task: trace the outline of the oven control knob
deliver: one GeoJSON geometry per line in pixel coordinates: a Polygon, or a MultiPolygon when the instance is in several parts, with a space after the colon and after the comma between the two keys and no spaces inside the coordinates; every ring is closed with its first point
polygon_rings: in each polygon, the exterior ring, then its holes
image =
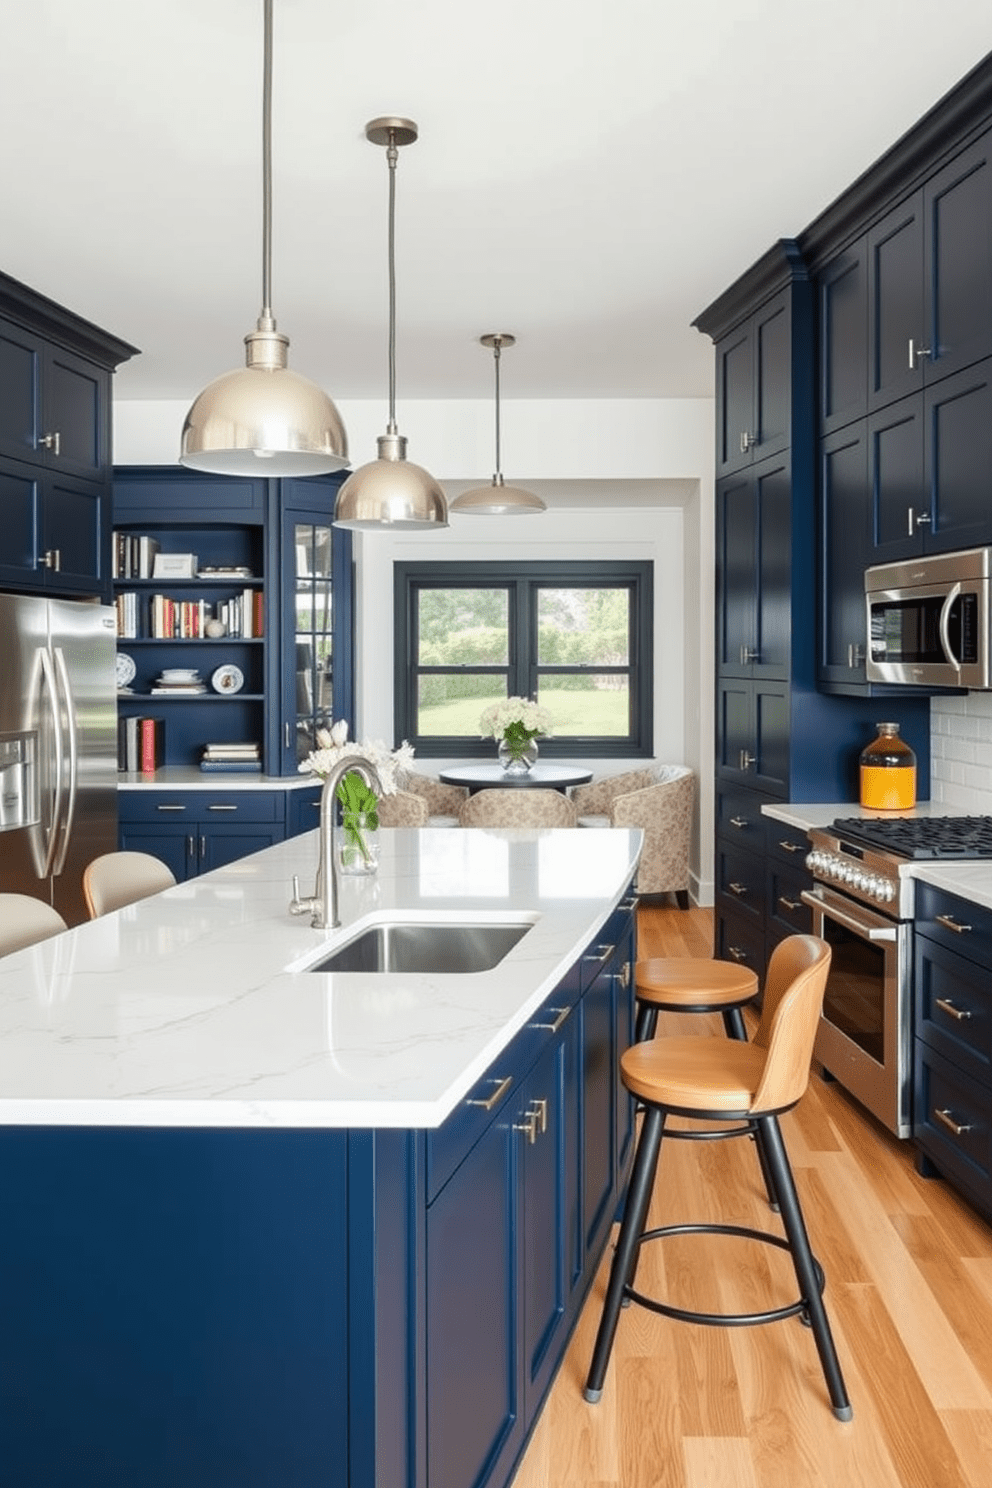
{"type": "Polygon", "coordinates": [[[881,887],[881,892],[880,896],[883,902],[891,902],[896,896],[896,888],[894,884],[887,881],[883,881],[881,887]]]}
{"type": "Polygon", "coordinates": [[[883,887],[883,883],[876,875],[866,875],[863,886],[864,890],[869,896],[877,899],[881,897],[883,887]]]}

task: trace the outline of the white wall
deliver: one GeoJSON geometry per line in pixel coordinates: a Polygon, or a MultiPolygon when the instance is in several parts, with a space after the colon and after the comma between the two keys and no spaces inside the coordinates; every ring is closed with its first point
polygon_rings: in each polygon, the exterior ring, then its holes
{"type": "MultiPolygon", "coordinates": [[[[456,517],[448,529],[436,533],[356,534],[359,735],[391,740],[393,667],[392,564],[396,560],[647,558],[655,561],[655,755],[660,760],[689,763],[697,772],[699,791],[693,863],[693,896],[701,903],[712,904],[713,612],[713,401],[704,400],[504,401],[501,406],[502,463],[508,479],[554,490],[552,507],[541,516],[511,519],[456,517]]],[[[409,456],[456,490],[491,477],[493,456],[493,407],[488,400],[401,404],[398,410],[399,429],[409,437],[409,456]]],[[[187,402],[117,402],[114,409],[114,459],[117,464],[175,463],[187,402]]],[[[348,430],[352,466],[376,457],[375,439],[385,428],[383,404],[341,401],[339,408],[348,430]]],[[[596,770],[617,771],[623,761],[592,762],[596,770]]]]}

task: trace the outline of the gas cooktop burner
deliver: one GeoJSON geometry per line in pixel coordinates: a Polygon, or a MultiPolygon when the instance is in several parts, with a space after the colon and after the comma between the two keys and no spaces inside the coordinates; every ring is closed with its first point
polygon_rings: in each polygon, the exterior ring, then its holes
{"type": "Polygon", "coordinates": [[[992,817],[959,817],[893,818],[855,818],[834,820],[831,830],[844,838],[909,859],[973,859],[992,858],[992,817]]]}

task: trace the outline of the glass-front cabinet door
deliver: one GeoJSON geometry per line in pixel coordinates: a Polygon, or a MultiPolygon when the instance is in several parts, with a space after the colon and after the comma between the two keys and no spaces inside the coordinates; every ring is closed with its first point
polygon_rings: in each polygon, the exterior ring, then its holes
{"type": "Polygon", "coordinates": [[[331,526],[337,480],[286,481],[293,504],[284,503],[281,526],[283,599],[280,693],[282,702],[279,753],[282,774],[292,774],[315,746],[316,730],[345,717],[353,734],[353,655],[351,533],[331,526]]]}

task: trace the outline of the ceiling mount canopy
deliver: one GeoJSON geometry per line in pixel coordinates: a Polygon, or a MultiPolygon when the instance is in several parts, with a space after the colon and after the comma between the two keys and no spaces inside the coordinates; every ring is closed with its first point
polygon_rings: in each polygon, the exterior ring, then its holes
{"type": "Polygon", "coordinates": [[[512,347],[517,339],[511,333],[486,333],[479,338],[482,345],[493,350],[495,373],[495,443],[496,471],[489,485],[471,488],[458,496],[450,504],[450,511],[460,514],[491,515],[504,516],[533,514],[546,509],[546,503],[539,497],[523,488],[506,484],[500,469],[500,355],[503,347],[512,347]]]}
{"type": "Polygon", "coordinates": [[[385,148],[389,175],[388,240],[389,310],[389,416],[386,433],[377,438],[378,458],[354,471],[342,485],[337,500],[333,522],[342,527],[377,530],[384,527],[408,529],[447,527],[447,504],[440,485],[426,470],[406,459],[406,437],[399,434],[395,414],[395,341],[396,317],[395,254],[395,178],[399,147],[413,143],[419,135],[415,122],[385,115],[366,124],[365,137],[372,143],[385,148]]]}
{"type": "Polygon", "coordinates": [[[288,369],[288,337],[278,332],[271,308],[271,248],[272,226],[271,185],[272,0],[264,0],[263,110],[263,212],[262,307],[255,330],[245,337],[246,366],[221,375],[199,394],[188,411],[182,433],[180,463],[195,469],[232,476],[307,476],[339,470],[348,463],[347,435],[335,404],[318,386],[288,369]]]}

